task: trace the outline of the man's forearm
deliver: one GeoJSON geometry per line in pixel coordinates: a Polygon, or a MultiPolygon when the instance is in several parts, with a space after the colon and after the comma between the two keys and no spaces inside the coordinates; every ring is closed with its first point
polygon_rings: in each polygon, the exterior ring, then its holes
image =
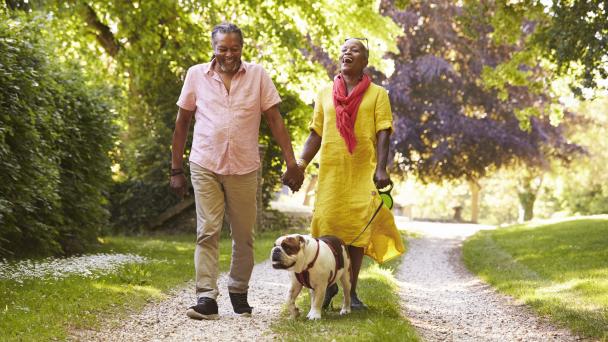
{"type": "Polygon", "coordinates": [[[180,108],[178,115],[172,141],[172,152],[171,169],[178,169],[183,167],[183,155],[189,129],[191,118],[192,113],[184,110],[180,108]]]}
{"type": "Polygon", "coordinates": [[[277,143],[280,147],[285,161],[288,167],[297,167],[297,165],[290,137],[286,127],[282,118],[277,108],[275,106],[266,112],[267,118],[268,123],[274,138],[277,143]]]}

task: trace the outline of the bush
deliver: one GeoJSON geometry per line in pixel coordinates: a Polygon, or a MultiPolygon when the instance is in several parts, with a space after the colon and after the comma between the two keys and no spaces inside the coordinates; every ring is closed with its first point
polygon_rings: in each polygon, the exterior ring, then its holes
{"type": "Polygon", "coordinates": [[[48,44],[39,38],[43,27],[38,21],[13,20],[0,13],[0,256],[11,256],[69,254],[82,252],[88,243],[95,241],[100,227],[107,222],[104,192],[110,180],[110,161],[108,155],[114,140],[113,114],[103,92],[88,85],[77,66],[62,64],[51,56],[48,44]]]}

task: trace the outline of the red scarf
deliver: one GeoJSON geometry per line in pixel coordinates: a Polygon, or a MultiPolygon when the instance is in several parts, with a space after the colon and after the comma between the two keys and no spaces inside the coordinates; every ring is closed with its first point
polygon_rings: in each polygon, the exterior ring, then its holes
{"type": "Polygon", "coordinates": [[[336,113],[336,122],[337,128],[346,143],[349,153],[352,154],[356,145],[356,140],[354,131],[356,116],[364,94],[371,82],[370,76],[363,74],[362,80],[358,83],[349,95],[347,97],[347,87],[342,75],[338,74],[334,79],[333,88],[333,100],[336,113]]]}

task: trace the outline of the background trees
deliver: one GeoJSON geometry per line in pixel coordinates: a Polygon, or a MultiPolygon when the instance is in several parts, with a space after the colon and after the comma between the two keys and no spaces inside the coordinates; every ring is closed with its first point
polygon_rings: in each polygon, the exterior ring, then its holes
{"type": "MultiPolygon", "coordinates": [[[[311,102],[318,87],[336,74],[338,49],[346,37],[368,37],[370,44],[370,73],[389,90],[396,123],[392,144],[397,169],[424,182],[467,182],[475,199],[485,178],[505,168],[517,171],[521,204],[530,216],[544,176],[558,161],[568,163],[583,150],[567,139],[580,137],[581,128],[574,114],[564,111],[552,81],[563,75],[592,87],[605,70],[606,9],[601,1],[558,2],[547,8],[538,1],[377,1],[318,1],[313,4],[299,1],[125,1],[75,0],[70,1],[8,0],[2,3],[4,32],[2,63],[3,118],[1,147],[3,168],[31,169],[28,165],[65,165],[73,170],[66,173],[55,166],[6,176],[18,182],[4,182],[0,204],[1,218],[17,227],[15,216],[59,227],[68,221],[55,217],[61,198],[71,203],[83,199],[69,214],[75,227],[84,222],[100,225],[108,208],[117,231],[137,231],[160,212],[178,201],[168,190],[169,151],[178,95],[187,67],[211,60],[210,28],[222,21],[233,21],[245,31],[244,59],[263,64],[275,81],[284,100],[280,109],[296,142],[306,134],[311,102]],[[9,67],[20,63],[41,65],[41,70],[9,67]],[[97,143],[59,147],[59,141],[80,144],[76,138],[97,143]],[[80,165],[58,155],[82,155],[80,165]],[[79,126],[78,134],[69,135],[63,124],[79,126]],[[112,180],[109,192],[104,189],[112,163],[112,180]],[[41,202],[33,206],[27,201],[37,196],[41,202]],[[27,191],[15,191],[15,184],[22,184],[27,191]],[[30,45],[43,51],[29,53],[30,45]],[[68,185],[81,192],[66,191],[68,185]],[[112,123],[119,129],[113,136],[112,123]],[[96,216],[89,220],[83,212],[96,216]],[[42,111],[27,106],[45,107],[42,111]],[[27,141],[23,146],[14,142],[27,141]]],[[[259,141],[268,146],[264,162],[264,201],[268,204],[281,170],[280,152],[264,126],[259,141]]],[[[588,199],[603,191],[591,187],[598,175],[595,171],[585,186],[572,184],[569,200],[562,199],[560,208],[594,207],[586,213],[604,208],[572,200],[581,197],[573,189],[585,189],[588,199]]],[[[23,223],[33,232],[55,239],[51,229],[23,223]]],[[[20,230],[9,228],[0,231],[5,240],[19,239],[20,230]]],[[[66,240],[48,250],[69,250],[66,240]]],[[[67,227],[64,236],[80,236],[67,227]]],[[[577,81],[568,82],[576,89],[577,81]]]]}

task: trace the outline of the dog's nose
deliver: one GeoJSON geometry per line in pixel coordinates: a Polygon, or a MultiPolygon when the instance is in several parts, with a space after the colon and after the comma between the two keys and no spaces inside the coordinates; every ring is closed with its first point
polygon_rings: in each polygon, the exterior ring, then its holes
{"type": "Polygon", "coordinates": [[[272,261],[280,261],[281,257],[281,252],[280,248],[276,247],[272,249],[272,261]]]}

